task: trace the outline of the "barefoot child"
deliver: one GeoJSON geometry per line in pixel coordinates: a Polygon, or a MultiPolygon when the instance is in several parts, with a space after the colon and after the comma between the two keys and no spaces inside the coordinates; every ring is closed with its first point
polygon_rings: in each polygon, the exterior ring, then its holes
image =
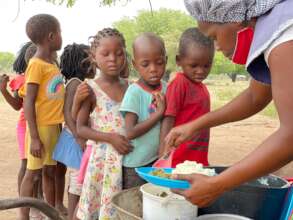
{"type": "MultiPolygon", "coordinates": [[[[170,83],[167,89],[166,98],[167,105],[166,106],[165,116],[162,124],[161,137],[161,154],[164,150],[163,147],[163,141],[165,137],[172,128],[194,120],[210,111],[210,99],[208,91],[206,87],[202,82],[208,75],[211,68],[214,55],[214,49],[213,42],[207,38],[196,28],[190,28],[185,30],[180,39],[179,46],[179,53],[176,57],[177,65],[181,67],[182,72],[177,74],[175,79],[170,83]]],[[[175,151],[173,155],[172,167],[187,160],[195,161],[203,164],[204,165],[208,165],[209,130],[203,130],[197,134],[192,140],[182,143],[175,151]]]]}
{"type": "MultiPolygon", "coordinates": [[[[39,14],[30,18],[26,25],[26,32],[31,41],[37,46],[37,51],[35,55],[30,61],[25,74],[25,85],[24,89],[25,95],[24,109],[26,118],[28,122],[29,142],[27,169],[21,186],[20,195],[22,196],[31,197],[34,178],[40,170],[42,170],[43,184],[45,199],[50,205],[55,206],[55,172],[56,162],[52,158],[52,154],[60,133],[61,123],[64,121],[62,109],[63,109],[64,91],[63,83],[60,71],[54,63],[54,53],[61,48],[62,42],[60,25],[57,19],[51,15],[43,14],[39,14]]],[[[21,219],[25,220],[29,219],[29,208],[21,208],[21,219]]]]}
{"type": "Polygon", "coordinates": [[[60,59],[61,74],[64,76],[66,83],[64,106],[63,113],[64,111],[65,124],[53,154],[53,159],[66,165],[69,169],[68,205],[68,213],[69,211],[68,219],[71,220],[80,197],[82,185],[77,183],[77,176],[78,176],[81,159],[85,145],[86,140],[79,137],[76,130],[76,123],[71,114],[72,105],[77,86],[86,78],[93,78],[96,72],[95,66],[93,66],[89,56],[89,46],[74,43],[65,47],[60,59]]]}
{"type": "Polygon", "coordinates": [[[132,152],[124,156],[123,163],[123,188],[126,189],[141,185],[145,183],[136,173],[134,167],[151,166],[153,162],[157,159],[159,143],[160,129],[160,122],[163,116],[165,109],[165,101],[164,94],[166,90],[166,84],[161,81],[165,71],[167,60],[164,42],[161,38],[152,33],[144,33],[136,38],[133,44],[133,52],[134,56],[133,65],[140,75],[139,81],[130,85],[124,97],[120,110],[125,120],[126,134],[128,139],[130,139],[134,148],[132,152]]]}
{"type": "Polygon", "coordinates": [[[122,161],[123,155],[131,152],[131,146],[129,142],[123,134],[125,133],[123,119],[119,111],[120,105],[125,92],[128,86],[127,82],[119,77],[125,65],[126,60],[125,41],[121,33],[115,29],[107,28],[100,31],[94,36],[91,44],[91,48],[100,72],[99,77],[94,80],[89,80],[88,83],[93,92],[83,102],[77,118],[77,131],[80,136],[89,140],[87,144],[92,145],[92,151],[86,173],[81,196],[77,217],[82,220],[91,219],[113,219],[116,214],[115,209],[111,206],[110,201],[113,195],[122,189],[122,161]],[[90,127],[87,121],[90,119],[90,127]]]}

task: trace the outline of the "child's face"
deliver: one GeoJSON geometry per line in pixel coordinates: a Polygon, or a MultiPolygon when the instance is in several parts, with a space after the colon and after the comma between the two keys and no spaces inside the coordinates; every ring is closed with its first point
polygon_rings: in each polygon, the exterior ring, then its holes
{"type": "Polygon", "coordinates": [[[102,73],[107,74],[113,76],[119,76],[119,75],[124,67],[126,61],[125,50],[121,41],[119,38],[114,36],[115,37],[106,37],[101,39],[99,43],[99,45],[96,49],[95,53],[95,57],[98,68],[100,69],[102,73]]]}
{"type": "Polygon", "coordinates": [[[142,45],[137,47],[134,52],[134,57],[133,64],[135,68],[139,73],[141,77],[145,83],[151,86],[155,86],[159,85],[164,74],[167,60],[167,58],[162,48],[161,48],[156,45],[146,44],[148,45],[142,45]]]}
{"type": "Polygon", "coordinates": [[[178,55],[176,58],[177,65],[181,67],[184,73],[191,81],[196,82],[202,82],[208,75],[210,71],[212,65],[213,55],[214,53],[209,50],[209,49],[198,46],[194,46],[189,48],[188,48],[184,55],[178,55]]]}

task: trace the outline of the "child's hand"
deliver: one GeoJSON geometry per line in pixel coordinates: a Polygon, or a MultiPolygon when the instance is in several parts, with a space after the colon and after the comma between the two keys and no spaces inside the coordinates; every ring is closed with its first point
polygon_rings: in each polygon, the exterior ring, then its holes
{"type": "Polygon", "coordinates": [[[157,111],[161,114],[163,114],[165,111],[166,105],[165,96],[161,93],[156,93],[154,94],[155,102],[157,107],[157,111]]]}
{"type": "Polygon", "coordinates": [[[110,142],[113,146],[120,154],[125,155],[129,153],[133,150],[133,146],[131,145],[129,140],[124,136],[120,135],[116,133],[112,133],[108,136],[110,136],[110,142]]]}
{"type": "Polygon", "coordinates": [[[33,156],[39,158],[41,158],[44,150],[44,147],[40,139],[38,138],[34,138],[36,139],[31,139],[31,147],[30,151],[33,156]]]}
{"type": "Polygon", "coordinates": [[[3,91],[7,89],[7,84],[9,81],[9,76],[8,76],[5,74],[4,74],[0,76],[0,91],[3,91]]]}
{"type": "Polygon", "coordinates": [[[76,102],[80,103],[84,100],[90,95],[91,89],[89,85],[85,82],[83,82],[79,85],[78,85],[75,95],[74,100],[75,98],[76,102]]]}

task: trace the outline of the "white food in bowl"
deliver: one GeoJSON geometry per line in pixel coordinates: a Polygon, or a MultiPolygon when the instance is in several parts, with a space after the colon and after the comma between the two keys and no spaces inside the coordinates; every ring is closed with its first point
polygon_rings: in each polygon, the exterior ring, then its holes
{"type": "Polygon", "coordinates": [[[194,161],[190,161],[186,160],[188,161],[184,161],[184,163],[182,163],[178,164],[174,170],[172,170],[172,174],[192,174],[196,173],[197,174],[201,174],[209,176],[213,176],[216,175],[215,169],[208,168],[204,168],[202,164],[194,161]]]}

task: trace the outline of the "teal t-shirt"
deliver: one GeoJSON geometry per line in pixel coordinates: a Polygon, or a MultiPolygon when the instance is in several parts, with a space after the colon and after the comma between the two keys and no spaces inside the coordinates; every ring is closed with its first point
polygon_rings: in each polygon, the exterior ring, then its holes
{"type": "MultiPolygon", "coordinates": [[[[138,167],[146,165],[152,162],[157,159],[159,143],[160,129],[161,124],[159,121],[155,126],[148,131],[148,132],[141,136],[130,141],[134,148],[132,152],[124,156],[123,162],[123,166],[128,167],[138,167]]],[[[120,109],[120,111],[124,117],[126,112],[130,112],[135,113],[138,117],[138,123],[147,120],[152,112],[151,103],[152,105],[153,96],[150,92],[146,90],[136,83],[131,84],[125,93],[120,109]]],[[[165,94],[166,88],[166,83],[162,82],[161,92],[165,94]]]]}

